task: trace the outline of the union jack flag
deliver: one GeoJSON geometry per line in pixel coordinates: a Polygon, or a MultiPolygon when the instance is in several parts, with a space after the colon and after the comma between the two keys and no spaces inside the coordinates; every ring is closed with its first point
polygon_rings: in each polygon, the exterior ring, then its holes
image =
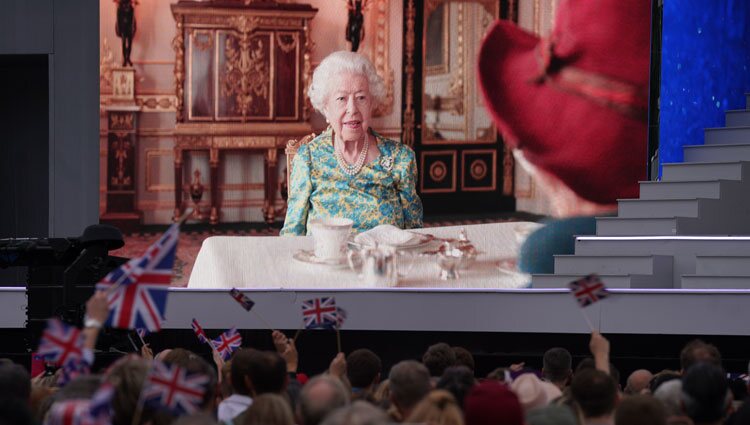
{"type": "Polygon", "coordinates": [[[569,288],[576,299],[580,307],[586,307],[602,299],[606,298],[609,294],[605,286],[600,279],[598,275],[594,274],[589,275],[569,283],[569,288]]]}
{"type": "Polygon", "coordinates": [[[200,342],[204,343],[208,343],[208,338],[205,332],[195,318],[193,318],[191,324],[192,327],[194,331],[200,342]]]}
{"type": "Polygon", "coordinates": [[[245,295],[235,288],[230,289],[230,294],[245,310],[250,311],[254,305],[253,301],[245,295]]]}
{"type": "Polygon", "coordinates": [[[242,337],[234,327],[223,333],[217,338],[212,340],[214,349],[221,355],[222,359],[226,361],[230,358],[232,353],[242,345],[242,337]]]}
{"type": "Polygon", "coordinates": [[[302,312],[304,324],[306,329],[323,328],[332,328],[336,327],[340,320],[339,316],[340,312],[337,308],[333,297],[325,297],[321,298],[316,298],[302,302],[302,312]]]}
{"type": "Polygon", "coordinates": [[[91,415],[90,410],[90,400],[74,399],[55,402],[51,407],[48,413],[45,421],[45,425],[101,425],[110,423],[109,421],[99,420],[91,415]]]}
{"type": "Polygon", "coordinates": [[[103,420],[111,418],[112,414],[112,406],[111,402],[115,392],[115,387],[111,384],[105,381],[92,397],[90,403],[90,408],[89,410],[92,417],[101,419],[103,420]]]}
{"type": "Polygon", "coordinates": [[[340,307],[337,307],[337,316],[336,327],[339,328],[342,326],[347,317],[347,311],[340,307]]]}
{"type": "Polygon", "coordinates": [[[82,375],[88,375],[91,371],[91,364],[82,357],[68,362],[62,366],[62,371],[61,375],[58,380],[59,387],[65,385],[74,379],[82,375]]]}
{"type": "Polygon", "coordinates": [[[201,407],[206,390],[206,386],[209,382],[209,376],[197,373],[189,373],[184,369],[175,365],[171,366],[155,360],[145,384],[142,396],[145,404],[168,410],[178,415],[194,413],[201,407]]]}
{"type": "Polygon", "coordinates": [[[42,358],[51,363],[62,366],[82,360],[82,354],[84,337],[80,329],[70,326],[55,318],[50,318],[47,323],[47,326],[41,337],[37,355],[42,358]]]}
{"type": "Polygon", "coordinates": [[[148,330],[144,328],[136,328],[136,332],[140,339],[143,340],[148,333],[148,330]]]}
{"type": "Polygon", "coordinates": [[[119,268],[111,272],[101,281],[97,285],[98,289],[107,290],[107,295],[110,311],[106,324],[111,327],[128,329],[145,328],[150,331],[159,331],[164,317],[169,285],[171,280],[172,272],[179,235],[179,224],[173,224],[169,228],[156,243],[152,244],[141,257],[133,258],[119,268]]]}

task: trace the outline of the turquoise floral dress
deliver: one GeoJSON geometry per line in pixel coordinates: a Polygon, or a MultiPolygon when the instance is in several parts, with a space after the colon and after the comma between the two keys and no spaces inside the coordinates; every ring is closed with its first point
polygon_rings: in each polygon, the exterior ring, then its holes
{"type": "Polygon", "coordinates": [[[310,142],[300,147],[293,162],[286,218],[280,235],[306,235],[308,221],[316,218],[343,217],[353,219],[355,231],[361,232],[382,224],[391,224],[404,229],[422,227],[423,206],[416,192],[416,163],[414,151],[406,145],[385,138],[373,132],[381,155],[362,168],[356,175],[350,176],[344,173],[338,165],[334,152],[330,127],[310,142]]]}

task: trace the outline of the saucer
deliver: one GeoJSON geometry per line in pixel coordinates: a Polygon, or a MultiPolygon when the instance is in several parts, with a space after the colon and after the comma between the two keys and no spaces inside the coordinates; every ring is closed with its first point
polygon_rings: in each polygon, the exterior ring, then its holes
{"type": "Polygon", "coordinates": [[[348,267],[348,262],[346,257],[342,257],[337,259],[323,259],[319,258],[314,255],[314,251],[308,250],[299,250],[293,254],[293,259],[302,263],[311,264],[313,265],[324,266],[335,269],[348,267]]]}
{"type": "MultiPolygon", "coordinates": [[[[399,249],[411,249],[422,248],[428,245],[435,240],[434,236],[430,234],[426,234],[411,232],[415,237],[405,243],[399,244],[383,244],[399,249]]],[[[361,248],[366,247],[371,245],[356,242],[352,236],[348,241],[348,245],[353,248],[361,248]]]]}

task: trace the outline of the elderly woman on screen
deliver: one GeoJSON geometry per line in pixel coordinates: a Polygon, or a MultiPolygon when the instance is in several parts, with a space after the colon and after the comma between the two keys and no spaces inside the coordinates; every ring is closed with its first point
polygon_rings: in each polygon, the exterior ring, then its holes
{"type": "Polygon", "coordinates": [[[293,162],[289,188],[288,208],[281,235],[303,235],[308,232],[308,221],[316,218],[345,217],[354,221],[353,229],[361,232],[387,223],[403,229],[422,227],[423,208],[415,189],[416,169],[415,153],[408,146],[382,137],[371,128],[372,110],[385,97],[385,87],[370,61],[363,56],[353,52],[339,51],[327,56],[315,70],[308,94],[313,106],[324,115],[330,126],[310,142],[300,147],[293,162]]]}

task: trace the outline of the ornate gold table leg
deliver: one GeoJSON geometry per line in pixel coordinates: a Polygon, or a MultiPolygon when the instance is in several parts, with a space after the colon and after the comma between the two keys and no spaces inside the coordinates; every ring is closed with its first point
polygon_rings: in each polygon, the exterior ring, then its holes
{"type": "Polygon", "coordinates": [[[183,177],[182,173],[183,157],[183,150],[175,147],[174,152],[174,192],[175,206],[172,219],[176,223],[182,215],[182,199],[183,177]]]}
{"type": "Polygon", "coordinates": [[[209,223],[212,225],[218,224],[219,220],[218,205],[219,205],[218,196],[219,189],[218,178],[219,156],[219,150],[212,147],[209,151],[210,176],[211,194],[211,208],[209,218],[209,223]]]}
{"type": "Polygon", "coordinates": [[[266,151],[264,164],[265,174],[265,188],[263,214],[265,220],[268,225],[273,224],[275,220],[275,200],[277,185],[277,148],[271,148],[266,151]]]}

